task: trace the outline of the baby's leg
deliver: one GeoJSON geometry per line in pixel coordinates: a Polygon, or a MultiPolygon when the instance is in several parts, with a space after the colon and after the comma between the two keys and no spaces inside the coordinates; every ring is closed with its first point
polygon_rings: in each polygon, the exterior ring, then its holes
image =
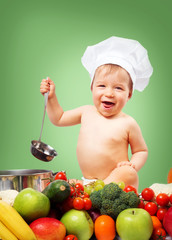
{"type": "Polygon", "coordinates": [[[136,170],[131,166],[126,165],[114,169],[109,175],[106,179],[104,179],[105,184],[107,184],[111,182],[115,182],[117,183],[121,181],[123,181],[127,187],[127,185],[131,185],[133,186],[137,189],[138,189],[139,181],[138,175],[136,170]]]}

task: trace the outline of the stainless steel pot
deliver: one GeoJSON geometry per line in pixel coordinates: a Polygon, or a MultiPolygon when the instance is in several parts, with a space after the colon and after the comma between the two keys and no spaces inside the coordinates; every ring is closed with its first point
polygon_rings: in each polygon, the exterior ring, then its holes
{"type": "Polygon", "coordinates": [[[41,191],[44,189],[49,181],[49,179],[52,179],[53,177],[53,172],[51,171],[46,170],[28,169],[23,169],[19,170],[8,170],[0,171],[0,191],[12,189],[19,191],[20,191],[25,188],[30,187],[36,190],[41,191]]]}

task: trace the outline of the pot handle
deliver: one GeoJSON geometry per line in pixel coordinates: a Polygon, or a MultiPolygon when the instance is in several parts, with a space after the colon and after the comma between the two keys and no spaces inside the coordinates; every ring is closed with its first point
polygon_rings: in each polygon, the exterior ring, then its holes
{"type": "Polygon", "coordinates": [[[51,174],[54,176],[58,173],[60,172],[64,172],[65,173],[67,171],[61,170],[62,171],[58,171],[56,172],[51,174]]]}
{"type": "Polygon", "coordinates": [[[60,171],[52,173],[53,177],[54,176],[60,171]]]}

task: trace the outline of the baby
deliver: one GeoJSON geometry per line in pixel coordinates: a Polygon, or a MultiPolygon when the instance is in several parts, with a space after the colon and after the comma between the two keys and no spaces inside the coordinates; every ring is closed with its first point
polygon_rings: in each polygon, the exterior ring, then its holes
{"type": "Polygon", "coordinates": [[[91,87],[94,105],[88,105],[79,107],[75,109],[64,112],[57,99],[55,91],[55,83],[49,78],[41,80],[40,92],[43,94],[49,91],[49,95],[48,99],[47,108],[48,117],[53,124],[57,126],[69,126],[81,124],[77,147],[77,159],[83,175],[84,183],[97,179],[102,179],[106,184],[112,182],[118,182],[122,181],[127,185],[133,185],[137,190],[139,182],[137,173],[143,166],[147,160],[148,152],[147,147],[141,132],[140,128],[134,119],[122,111],[124,107],[132,95],[134,89],[142,91],[146,86],[152,73],[152,68],[149,62],[146,50],[136,41],[117,37],[112,37],[102,42],[87,48],[82,58],[82,62],[84,66],[90,74],[92,80],[91,87]],[[128,155],[128,148],[130,146],[132,155],[130,161],[128,155]]]}

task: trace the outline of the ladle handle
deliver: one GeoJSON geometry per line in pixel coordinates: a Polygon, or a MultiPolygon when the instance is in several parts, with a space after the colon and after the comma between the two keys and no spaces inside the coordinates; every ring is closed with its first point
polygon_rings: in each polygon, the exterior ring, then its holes
{"type": "Polygon", "coordinates": [[[48,99],[49,91],[44,94],[45,107],[46,109],[48,99]]]}
{"type": "Polygon", "coordinates": [[[43,128],[44,122],[46,110],[47,104],[48,99],[49,91],[48,92],[44,94],[44,111],[42,123],[40,135],[39,140],[40,143],[41,141],[42,132],[43,128]]]}

